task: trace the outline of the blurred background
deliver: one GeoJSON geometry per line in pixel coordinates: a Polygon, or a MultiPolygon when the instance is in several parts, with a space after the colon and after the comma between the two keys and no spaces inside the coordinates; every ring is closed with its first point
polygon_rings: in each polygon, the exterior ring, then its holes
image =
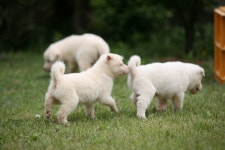
{"type": "Polygon", "coordinates": [[[72,34],[93,33],[101,36],[108,42],[112,50],[125,56],[129,56],[135,53],[143,57],[173,57],[182,58],[186,57],[191,58],[193,57],[201,59],[205,59],[213,56],[213,42],[214,32],[213,21],[214,9],[225,4],[225,0],[0,0],[0,52],[17,52],[22,51],[43,52],[49,44],[72,34]]]}

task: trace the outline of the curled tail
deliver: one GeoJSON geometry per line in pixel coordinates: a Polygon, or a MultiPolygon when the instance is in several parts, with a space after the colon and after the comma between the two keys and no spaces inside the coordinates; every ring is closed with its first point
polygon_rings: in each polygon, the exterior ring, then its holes
{"type": "Polygon", "coordinates": [[[64,74],[65,70],[65,64],[63,62],[59,61],[58,61],[54,63],[51,68],[51,77],[53,81],[54,82],[58,81],[63,74],[64,74]]]}
{"type": "Polygon", "coordinates": [[[133,56],[132,56],[128,62],[128,66],[130,71],[131,76],[135,76],[134,75],[136,71],[136,67],[139,66],[140,66],[141,60],[139,56],[135,55],[133,56]]]}

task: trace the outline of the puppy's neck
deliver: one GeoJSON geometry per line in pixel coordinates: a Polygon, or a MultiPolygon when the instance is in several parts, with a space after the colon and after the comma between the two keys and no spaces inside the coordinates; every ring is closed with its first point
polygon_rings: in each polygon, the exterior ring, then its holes
{"type": "Polygon", "coordinates": [[[95,64],[92,68],[92,70],[98,73],[99,75],[99,76],[113,80],[115,78],[117,78],[115,76],[111,71],[108,65],[106,64],[100,63],[102,64],[98,63],[100,64],[95,64]]]}

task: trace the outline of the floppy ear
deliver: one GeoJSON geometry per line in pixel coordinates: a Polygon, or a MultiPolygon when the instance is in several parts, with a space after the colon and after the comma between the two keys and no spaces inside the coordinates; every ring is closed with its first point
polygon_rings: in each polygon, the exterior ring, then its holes
{"type": "Polygon", "coordinates": [[[55,57],[56,60],[60,59],[59,58],[59,54],[57,53],[55,57]]]}
{"type": "Polygon", "coordinates": [[[205,76],[204,70],[201,70],[200,73],[204,78],[205,76]]]}
{"type": "Polygon", "coordinates": [[[53,53],[51,56],[51,60],[54,61],[58,60],[59,58],[59,53],[57,52],[53,53]]]}

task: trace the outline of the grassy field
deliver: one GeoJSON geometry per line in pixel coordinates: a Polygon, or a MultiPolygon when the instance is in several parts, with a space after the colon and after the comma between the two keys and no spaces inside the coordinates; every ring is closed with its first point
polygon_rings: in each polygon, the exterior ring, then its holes
{"type": "MultiPolygon", "coordinates": [[[[157,101],[154,99],[147,112],[147,120],[140,120],[136,118],[136,108],[129,98],[131,93],[128,89],[126,83],[126,76],[116,78],[112,95],[116,100],[119,113],[112,113],[109,108],[95,103],[95,111],[96,119],[92,120],[85,117],[83,106],[79,105],[75,111],[69,116],[68,120],[70,123],[70,127],[65,127],[57,123],[56,113],[59,107],[54,105],[52,118],[47,120],[44,115],[44,99],[45,93],[49,84],[49,75],[42,70],[43,60],[41,54],[19,53],[16,54],[0,54],[0,66],[1,70],[0,75],[0,149],[59,149],[154,149],[172,149],[187,150],[185,149],[221,150],[225,149],[225,86],[215,81],[213,74],[213,61],[207,61],[199,62],[205,69],[206,73],[206,77],[203,82],[203,90],[196,95],[192,95],[186,93],[183,110],[179,112],[174,113],[170,102],[168,110],[162,113],[155,112],[157,101]],[[39,118],[35,117],[36,113],[42,116],[39,118]]],[[[154,60],[145,59],[144,62],[150,62],[154,60]]]]}

